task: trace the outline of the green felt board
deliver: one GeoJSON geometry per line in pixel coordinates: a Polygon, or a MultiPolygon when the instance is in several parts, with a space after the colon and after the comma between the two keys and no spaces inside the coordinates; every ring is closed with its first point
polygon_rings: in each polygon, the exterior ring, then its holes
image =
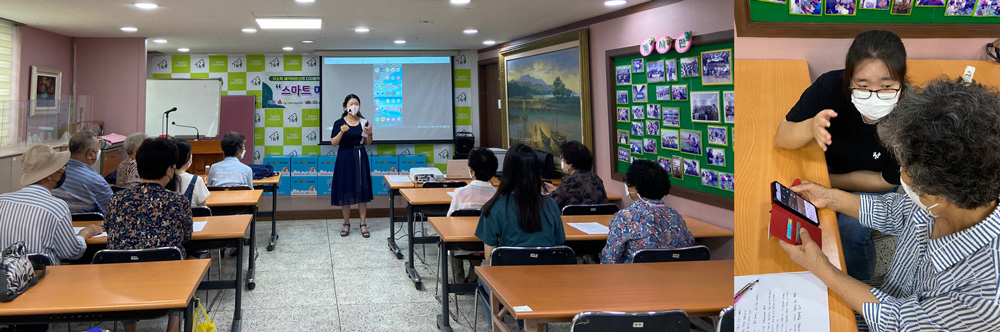
{"type": "MultiPolygon", "coordinates": [[[[750,20],[754,22],[800,22],[823,23],[900,23],[923,24],[983,24],[1000,23],[1000,16],[944,16],[946,7],[928,7],[916,6],[917,0],[913,0],[913,6],[909,15],[903,15],[891,14],[891,5],[889,10],[879,10],[861,9],[861,1],[857,2],[855,16],[833,15],[826,15],[824,10],[823,16],[817,16],[790,14],[789,5],[758,0],[749,0],[750,20]]],[[[945,0],[946,6],[949,0],[945,0]]]]}
{"type": "MultiPolygon", "coordinates": [[[[729,49],[733,58],[733,42],[703,45],[695,45],[685,53],[678,53],[672,49],[666,54],[653,53],[645,57],[638,54],[622,56],[613,58],[614,67],[631,65],[633,59],[644,58],[644,73],[631,73],[631,84],[647,84],[648,103],[634,103],[631,86],[629,86],[629,104],[616,104],[612,110],[612,120],[617,120],[617,107],[630,107],[629,122],[616,121],[615,141],[617,146],[611,153],[616,156],[615,171],[624,174],[630,164],[617,159],[619,148],[629,149],[631,145],[618,143],[617,131],[622,130],[629,131],[630,140],[651,138],[656,140],[656,152],[638,154],[629,152],[633,159],[644,159],[658,162],[659,157],[670,159],[675,156],[698,161],[700,168],[730,174],[734,174],[733,133],[733,123],[725,123],[723,91],[735,91],[732,84],[703,86],[701,77],[681,78],[680,72],[680,58],[699,57],[699,75],[701,71],[701,52],[729,49]],[[645,136],[634,136],[631,132],[631,106],[658,104],[662,108],[675,107],[680,109],[680,127],[665,127],[660,119],[660,131],[668,130],[692,130],[701,132],[701,156],[680,152],[680,141],[677,150],[663,149],[660,135],[650,135],[644,130],[645,136]],[[720,120],[714,123],[692,122],[690,95],[694,92],[719,92],[720,120]],[[678,63],[678,82],[648,83],[645,64],[659,60],[673,60],[678,63]],[[687,84],[689,101],[656,101],[656,86],[687,84]],[[708,144],[708,126],[725,127],[728,144],[724,146],[708,144]],[[716,148],[725,150],[725,167],[709,165],[706,154],[707,148],[716,148]]],[[[682,181],[671,176],[671,186],[678,186],[726,197],[733,198],[734,192],[702,185],[702,178],[684,174],[682,181]]],[[[617,85],[616,77],[611,77],[608,84],[616,86],[615,91],[625,90],[627,86],[617,85]]],[[[730,64],[730,73],[734,72],[732,58],[730,64]]],[[[616,99],[614,95],[608,98],[616,99]]]]}

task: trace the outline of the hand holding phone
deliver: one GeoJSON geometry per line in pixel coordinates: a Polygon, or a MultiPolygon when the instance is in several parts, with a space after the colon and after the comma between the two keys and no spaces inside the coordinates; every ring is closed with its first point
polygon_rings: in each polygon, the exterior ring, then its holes
{"type": "Polygon", "coordinates": [[[771,188],[772,194],[772,202],[782,206],[802,218],[818,226],[819,222],[817,214],[817,209],[815,205],[804,198],[778,182],[774,181],[771,188]]]}

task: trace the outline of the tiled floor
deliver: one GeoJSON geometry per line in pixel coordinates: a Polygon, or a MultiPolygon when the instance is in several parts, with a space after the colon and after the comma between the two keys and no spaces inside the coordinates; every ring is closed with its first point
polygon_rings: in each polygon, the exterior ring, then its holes
{"type": "MultiPolygon", "coordinates": [[[[353,220],[352,231],[349,237],[339,237],[342,219],[278,221],[280,237],[276,251],[265,251],[271,222],[258,222],[258,257],[255,290],[243,292],[243,331],[437,331],[436,317],[441,311],[441,305],[434,297],[437,278],[437,247],[431,244],[426,247],[426,264],[417,263],[425,289],[417,291],[404,270],[405,260],[396,259],[387,249],[388,226],[386,217],[369,219],[371,238],[366,239],[361,236],[357,219],[353,220]]],[[[457,331],[472,331],[473,295],[462,295],[457,305],[452,300],[452,327],[457,331]]],[[[210,313],[220,332],[230,331],[234,304],[234,291],[227,290],[210,313]]],[[[166,318],[139,322],[139,331],[165,331],[166,318]]],[[[569,323],[551,324],[548,331],[569,331],[569,323]]],[[[74,324],[68,331],[84,331],[96,325],[90,324],[74,324]]],[[[234,257],[223,258],[224,271],[233,271],[234,257]]],[[[479,331],[486,331],[484,313],[479,309],[479,331]]],[[[67,331],[67,324],[56,324],[49,331],[67,331]]],[[[398,242],[405,252],[406,238],[402,237],[398,242]]],[[[112,323],[99,324],[103,328],[112,329],[112,323]]],[[[205,296],[202,291],[197,296],[205,296]]]]}

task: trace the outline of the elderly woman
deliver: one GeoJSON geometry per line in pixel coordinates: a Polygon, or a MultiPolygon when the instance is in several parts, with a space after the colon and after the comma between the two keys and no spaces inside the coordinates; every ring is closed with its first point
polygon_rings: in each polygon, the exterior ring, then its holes
{"type": "Polygon", "coordinates": [[[579,141],[571,141],[560,145],[561,161],[561,168],[567,175],[558,187],[548,183],[544,183],[546,192],[555,200],[560,208],[570,205],[585,204],[599,204],[608,203],[606,192],[602,180],[596,173],[592,172],[593,166],[593,158],[589,149],[579,141]]]}
{"type": "Polygon", "coordinates": [[[972,83],[934,81],[918,92],[910,92],[878,126],[879,136],[901,164],[901,183],[906,194],[855,194],[810,183],[804,183],[790,189],[806,196],[818,207],[826,207],[858,218],[862,225],[899,237],[899,242],[884,283],[874,288],[850,276],[833,266],[806,234],[802,234],[803,244],[799,246],[778,242],[791,259],[813,273],[863,317],[857,324],[875,331],[979,331],[994,330],[1000,325],[999,280],[1000,260],[1000,213],[997,209],[1000,193],[1000,112],[1000,97],[995,90],[972,83]]]}

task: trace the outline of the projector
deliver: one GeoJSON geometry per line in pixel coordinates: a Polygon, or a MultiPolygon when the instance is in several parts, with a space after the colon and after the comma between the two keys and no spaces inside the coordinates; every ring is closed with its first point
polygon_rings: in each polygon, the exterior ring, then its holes
{"type": "Polygon", "coordinates": [[[437,168],[433,167],[415,167],[410,170],[410,177],[412,182],[418,184],[422,184],[428,182],[436,182],[443,181],[444,177],[443,173],[437,168]]]}

